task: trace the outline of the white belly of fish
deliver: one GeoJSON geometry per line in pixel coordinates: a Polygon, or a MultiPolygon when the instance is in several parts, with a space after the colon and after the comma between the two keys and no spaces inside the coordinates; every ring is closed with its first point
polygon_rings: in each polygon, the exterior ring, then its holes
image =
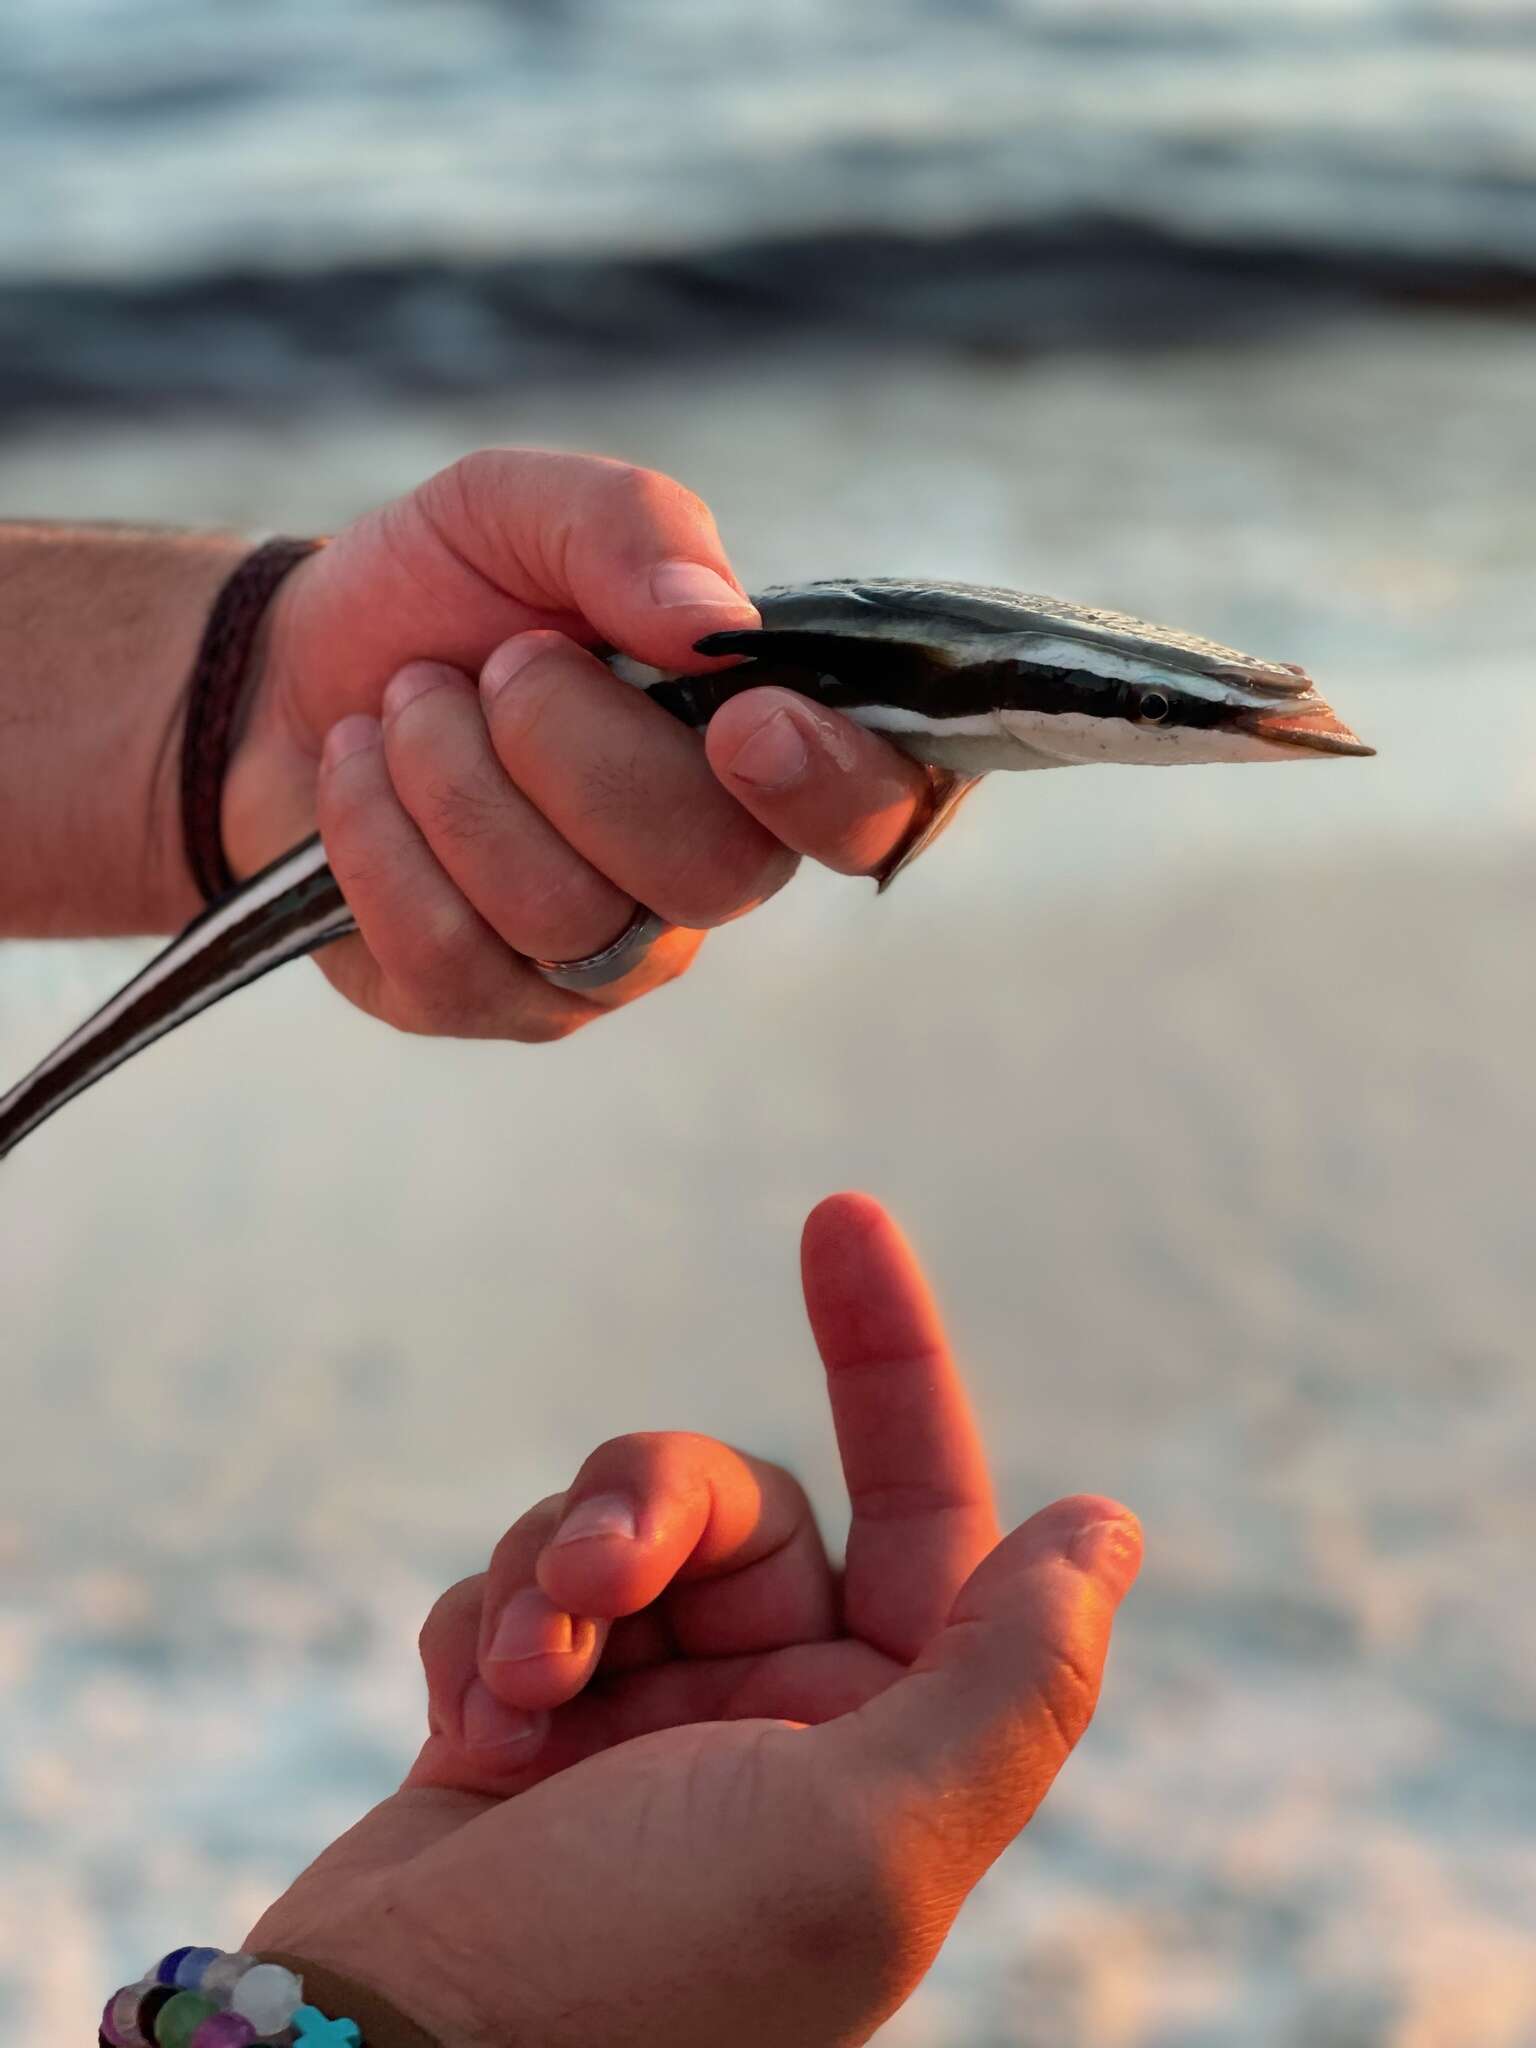
{"type": "Polygon", "coordinates": [[[846,715],[887,737],[917,758],[958,773],[970,775],[1092,763],[1121,763],[1142,766],[1276,760],[1280,751],[1258,737],[1209,728],[1158,727],[1119,718],[1025,710],[1003,710],[940,722],[894,706],[852,708],[846,715]]]}

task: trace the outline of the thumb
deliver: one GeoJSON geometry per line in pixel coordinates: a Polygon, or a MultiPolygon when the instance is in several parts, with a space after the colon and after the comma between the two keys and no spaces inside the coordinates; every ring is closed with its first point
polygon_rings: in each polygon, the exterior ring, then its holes
{"type": "Polygon", "coordinates": [[[476,571],[484,594],[514,599],[532,614],[518,625],[501,624],[490,644],[529,624],[548,624],[569,632],[582,623],[611,645],[651,665],[697,669],[715,666],[693,652],[694,642],[712,631],[755,626],[759,616],[732,569],[709,506],[675,479],[621,461],[540,450],[494,449],[467,456],[414,493],[434,535],[449,545],[453,558],[476,571]]]}
{"type": "Polygon", "coordinates": [[[948,1622],[902,1679],[852,1714],[816,1730],[836,1782],[844,1782],[862,1807],[909,1821],[931,1871],[943,1884],[952,1911],[989,1865],[1027,1824],[1086,1728],[1096,1707],[1115,1611],[1140,1569],[1141,1527],[1128,1509],[1100,1496],[1074,1496],[1041,1510],[994,1549],[962,1587],[948,1622]]]}

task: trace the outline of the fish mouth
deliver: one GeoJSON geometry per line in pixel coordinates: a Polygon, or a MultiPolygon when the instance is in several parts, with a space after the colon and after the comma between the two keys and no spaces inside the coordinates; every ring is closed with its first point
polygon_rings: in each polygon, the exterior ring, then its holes
{"type": "Polygon", "coordinates": [[[1344,756],[1372,757],[1377,749],[1362,741],[1325,703],[1319,702],[1303,708],[1294,704],[1248,713],[1237,721],[1238,728],[1276,747],[1344,756]]]}

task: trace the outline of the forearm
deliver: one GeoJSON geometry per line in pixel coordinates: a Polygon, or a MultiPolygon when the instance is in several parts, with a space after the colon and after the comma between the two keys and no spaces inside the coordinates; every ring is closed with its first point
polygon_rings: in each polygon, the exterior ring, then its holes
{"type": "Polygon", "coordinates": [[[0,937],[125,934],[177,930],[199,906],[181,850],[178,779],[183,690],[210,610],[221,585],[251,544],[237,535],[21,523],[0,526],[0,937]]]}

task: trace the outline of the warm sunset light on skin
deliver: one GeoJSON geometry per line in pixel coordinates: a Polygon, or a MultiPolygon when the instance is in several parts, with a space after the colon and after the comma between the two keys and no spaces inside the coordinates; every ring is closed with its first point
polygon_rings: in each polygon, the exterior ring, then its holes
{"type": "MultiPolygon", "coordinates": [[[[713,606],[756,611],[756,623],[700,634],[695,654],[725,666],[648,683],[628,655],[604,665],[547,632],[528,632],[492,652],[480,679],[489,743],[552,822],[563,822],[559,752],[589,729],[583,695],[597,692],[631,747],[658,746],[697,787],[702,763],[684,726],[711,733],[718,713],[729,721],[707,750],[719,780],[702,786],[717,810],[733,785],[750,811],[766,804],[783,839],[769,890],[745,891],[726,914],[739,915],[789,878],[797,845],[794,804],[774,803],[816,750],[840,766],[850,802],[840,864],[858,867],[905,805],[914,823],[873,868],[883,888],[934,839],[982,774],[1093,763],[1157,766],[1371,754],[1333,712],[1304,671],[1109,610],[994,588],[874,578],[807,583],[713,606]],[[870,808],[870,778],[848,774],[858,747],[881,749],[888,760],[905,757],[906,790],[870,808]],[[769,686],[780,692],[747,750],[731,732],[729,707],[769,686]]],[[[272,969],[362,932],[365,911],[349,901],[322,834],[315,834],[213,906],[129,986],[0,1101],[0,1155],[123,1061],[272,969]]],[[[530,1036],[562,1036],[605,1008],[553,958],[513,954],[506,968],[543,995],[545,1018],[530,1036]]],[[[632,768],[612,765],[604,782],[588,764],[577,820],[601,862],[630,831],[632,768]]],[[[674,901],[648,893],[630,908],[637,937],[698,921],[684,880],[674,901]]],[[[295,573],[347,574],[347,535],[295,573]]],[[[422,676],[418,663],[391,684],[448,692],[452,675],[422,676]]],[[[327,748],[333,770],[347,758],[336,727],[327,748]]],[[[675,973],[692,955],[672,953],[662,971],[675,973]]],[[[627,978],[606,967],[603,978],[618,992],[627,978]]],[[[705,588],[728,588],[711,570],[705,588]]]]}

